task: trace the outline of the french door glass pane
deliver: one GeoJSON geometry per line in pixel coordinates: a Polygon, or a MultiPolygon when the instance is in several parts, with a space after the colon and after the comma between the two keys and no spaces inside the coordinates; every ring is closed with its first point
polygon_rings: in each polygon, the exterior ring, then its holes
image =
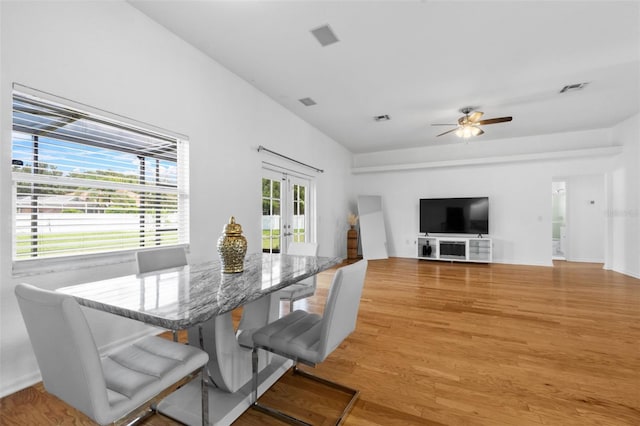
{"type": "Polygon", "coordinates": [[[277,180],[266,178],[262,178],[262,251],[269,253],[279,253],[281,245],[280,234],[280,190],[281,182],[277,180]]]}
{"type": "Polygon", "coordinates": [[[305,198],[306,190],[305,186],[298,184],[293,184],[293,221],[292,225],[293,241],[296,242],[303,242],[307,241],[306,230],[306,226],[307,222],[305,214],[305,204],[306,200],[305,198]]]}

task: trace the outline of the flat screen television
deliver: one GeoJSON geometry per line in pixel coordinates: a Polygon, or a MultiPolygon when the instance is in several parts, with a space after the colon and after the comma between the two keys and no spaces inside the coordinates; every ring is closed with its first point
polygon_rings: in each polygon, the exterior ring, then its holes
{"type": "Polygon", "coordinates": [[[489,201],[488,197],[471,197],[467,198],[452,198],[420,199],[420,233],[447,233],[470,234],[489,234],[489,201]]]}

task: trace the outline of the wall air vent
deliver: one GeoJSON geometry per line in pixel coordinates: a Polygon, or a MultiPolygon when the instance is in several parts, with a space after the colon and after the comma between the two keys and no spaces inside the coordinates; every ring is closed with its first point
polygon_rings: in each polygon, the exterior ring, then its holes
{"type": "Polygon", "coordinates": [[[589,83],[587,82],[582,82],[584,83],[579,83],[567,85],[562,88],[559,93],[563,93],[577,91],[585,88],[589,83]]]}
{"type": "Polygon", "coordinates": [[[385,114],[386,115],[381,115],[375,116],[373,117],[375,121],[379,122],[382,121],[388,121],[392,118],[390,116],[385,114]]]}
{"type": "Polygon", "coordinates": [[[299,102],[306,106],[311,106],[316,105],[316,102],[312,99],[308,97],[304,98],[299,99],[299,102]]]}
{"type": "Polygon", "coordinates": [[[329,25],[324,25],[317,28],[310,30],[313,35],[321,45],[321,46],[325,47],[331,44],[335,43],[339,41],[335,34],[332,30],[329,25]]]}

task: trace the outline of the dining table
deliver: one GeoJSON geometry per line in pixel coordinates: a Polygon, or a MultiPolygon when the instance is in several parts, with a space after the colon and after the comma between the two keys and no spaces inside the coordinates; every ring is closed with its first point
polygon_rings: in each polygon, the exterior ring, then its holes
{"type": "MultiPolygon", "coordinates": [[[[71,295],[83,306],[125,317],[168,330],[187,330],[189,344],[197,345],[207,352],[210,358],[206,370],[208,375],[209,419],[210,425],[229,425],[251,406],[251,332],[277,319],[279,315],[279,290],[337,265],[342,261],[337,257],[302,256],[274,253],[252,253],[245,256],[244,271],[236,273],[224,273],[219,259],[140,274],[135,274],[59,288],[57,291],[71,295]],[[241,306],[243,311],[236,328],[233,323],[232,312],[241,306]]],[[[201,392],[199,380],[195,380],[177,390],[162,400],[155,408],[162,414],[189,425],[201,424],[201,392]]],[[[258,390],[259,396],[275,383],[294,363],[289,359],[260,351],[259,358],[258,390]]]]}

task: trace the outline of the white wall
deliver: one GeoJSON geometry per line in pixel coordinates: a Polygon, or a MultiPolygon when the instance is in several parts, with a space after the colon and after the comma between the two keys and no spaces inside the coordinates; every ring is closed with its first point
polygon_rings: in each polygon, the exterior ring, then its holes
{"type": "MultiPolygon", "coordinates": [[[[170,33],[124,2],[46,2],[0,2],[0,112],[0,309],[0,394],[4,395],[39,379],[37,367],[13,294],[15,283],[25,281],[52,289],[85,281],[134,273],[133,261],[110,266],[19,278],[11,275],[11,191],[10,172],[11,84],[15,82],[186,135],[190,138],[191,226],[190,262],[216,258],[216,242],[229,216],[234,215],[243,228],[251,251],[260,251],[261,167],[263,160],[278,161],[256,151],[258,144],[326,170],[317,176],[318,238],[321,255],[346,257],[346,220],[353,198],[349,187],[351,156],[344,148],[271,100],[242,80],[170,33]]],[[[89,310],[89,319],[99,345],[103,346],[149,331],[145,326],[89,310]]]]}
{"type": "Polygon", "coordinates": [[[608,174],[606,188],[608,204],[607,216],[608,220],[607,225],[608,232],[612,237],[609,243],[605,266],[607,268],[640,278],[640,119],[640,115],[636,114],[613,128],[612,133],[613,140],[622,145],[624,150],[622,155],[616,158],[612,171],[608,174]]]}
{"type": "Polygon", "coordinates": [[[605,225],[606,219],[605,196],[605,178],[604,174],[593,175],[572,176],[566,179],[567,185],[567,240],[568,245],[566,253],[566,260],[580,262],[590,262],[605,263],[605,225]]]}
{"type": "MultiPolygon", "coordinates": [[[[494,144],[506,145],[510,141],[483,141],[479,139],[468,143],[452,143],[448,151],[442,146],[437,148],[438,153],[431,158],[429,148],[370,154],[355,156],[355,162],[361,167],[384,164],[384,158],[393,157],[396,164],[410,164],[432,158],[439,162],[448,161],[454,164],[457,158],[482,158],[482,145],[486,146],[487,164],[426,168],[417,170],[361,173],[355,175],[355,188],[358,193],[382,195],[390,256],[414,257],[416,252],[416,236],[419,225],[418,199],[423,198],[488,196],[490,200],[490,235],[494,240],[494,262],[536,265],[551,265],[551,183],[553,178],[558,176],[571,177],[584,175],[586,171],[594,175],[604,176],[612,167],[618,156],[578,157],[574,159],[561,158],[557,159],[550,158],[509,163],[494,162],[496,150],[494,144]],[[473,155],[462,152],[467,147],[473,151],[473,155]]],[[[530,146],[545,146],[550,139],[556,144],[556,150],[578,149],[580,140],[588,141],[587,149],[612,146],[610,132],[606,130],[595,130],[557,135],[522,138],[512,142],[530,146]]]]}

